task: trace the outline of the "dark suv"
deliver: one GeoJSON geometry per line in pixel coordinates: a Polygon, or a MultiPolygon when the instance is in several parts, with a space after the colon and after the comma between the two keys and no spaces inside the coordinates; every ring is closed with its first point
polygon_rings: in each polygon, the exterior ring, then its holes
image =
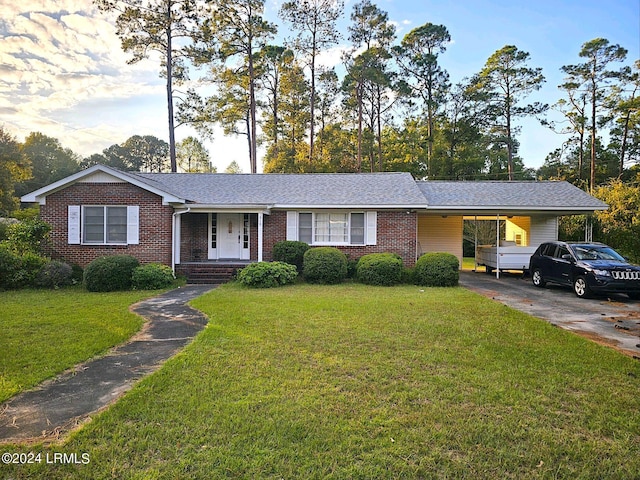
{"type": "Polygon", "coordinates": [[[612,248],[600,243],[588,243],[548,242],[540,245],[530,260],[530,271],[533,283],[537,287],[544,287],[549,282],[571,286],[578,297],[587,298],[594,293],[624,293],[633,299],[640,299],[640,266],[632,265],[612,248]]]}

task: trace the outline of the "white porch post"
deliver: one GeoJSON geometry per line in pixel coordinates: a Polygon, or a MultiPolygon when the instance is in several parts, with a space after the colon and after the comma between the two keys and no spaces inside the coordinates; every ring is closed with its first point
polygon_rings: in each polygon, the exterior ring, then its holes
{"type": "Polygon", "coordinates": [[[263,227],[264,215],[261,211],[258,214],[258,247],[257,252],[258,258],[258,262],[263,262],[263,227]]]}
{"type": "Polygon", "coordinates": [[[175,269],[176,265],[181,263],[180,255],[181,233],[181,215],[188,213],[192,209],[188,208],[184,211],[176,212],[173,214],[172,229],[172,263],[171,267],[175,275],[175,269]]]}
{"type": "Polygon", "coordinates": [[[174,264],[180,264],[181,262],[180,252],[181,238],[181,215],[177,215],[175,218],[175,236],[173,248],[174,248],[174,264]]]}
{"type": "Polygon", "coordinates": [[[496,279],[500,279],[500,215],[498,212],[497,216],[496,231],[497,231],[496,236],[496,279]]]}

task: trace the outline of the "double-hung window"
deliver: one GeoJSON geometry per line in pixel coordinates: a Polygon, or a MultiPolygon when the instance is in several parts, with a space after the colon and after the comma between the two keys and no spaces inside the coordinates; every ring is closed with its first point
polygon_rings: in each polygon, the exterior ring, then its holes
{"type": "Polygon", "coordinates": [[[312,245],[362,245],[375,243],[374,233],[367,243],[367,217],[371,231],[375,232],[375,212],[355,212],[289,212],[288,223],[288,232],[290,232],[290,239],[294,238],[312,245]]]}
{"type": "Polygon", "coordinates": [[[139,206],[131,206],[69,205],[68,210],[68,244],[101,245],[126,245],[139,243],[139,206]]]}
{"type": "Polygon", "coordinates": [[[83,209],[83,243],[106,244],[127,244],[127,206],[85,206],[83,209]]]}

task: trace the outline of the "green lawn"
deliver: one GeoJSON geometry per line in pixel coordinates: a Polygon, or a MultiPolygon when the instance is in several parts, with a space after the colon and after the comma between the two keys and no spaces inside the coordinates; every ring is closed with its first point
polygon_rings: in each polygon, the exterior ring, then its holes
{"type": "Polygon", "coordinates": [[[0,478],[189,479],[245,478],[270,479],[523,478],[638,478],[640,463],[640,362],[460,288],[428,289],[412,286],[376,288],[353,284],[326,287],[301,285],[270,290],[249,290],[230,284],[191,302],[210,316],[210,324],[193,343],[64,443],[56,446],[3,447],[4,451],[89,454],[88,465],[0,466],[0,478]]]}
{"type": "Polygon", "coordinates": [[[0,292],[0,402],[106,350],[126,340],[141,327],[143,320],[129,311],[129,306],[143,298],[155,295],[151,292],[91,293],[79,287],[56,290],[25,290],[0,292]]]}

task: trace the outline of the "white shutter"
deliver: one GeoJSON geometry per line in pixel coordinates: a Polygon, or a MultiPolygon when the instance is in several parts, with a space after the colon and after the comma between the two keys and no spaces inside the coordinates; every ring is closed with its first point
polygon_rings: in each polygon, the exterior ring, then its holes
{"type": "Polygon", "coordinates": [[[292,211],[287,211],[287,221],[286,240],[294,241],[298,240],[298,212],[292,211]]]}
{"type": "Polygon", "coordinates": [[[139,206],[127,206],[127,244],[139,244],[139,206]]]}
{"type": "Polygon", "coordinates": [[[80,210],[80,206],[72,205],[68,205],[68,244],[80,244],[80,223],[81,219],[80,210]]]}
{"type": "Polygon", "coordinates": [[[365,245],[377,245],[377,211],[367,211],[366,214],[366,234],[365,245]]]}

